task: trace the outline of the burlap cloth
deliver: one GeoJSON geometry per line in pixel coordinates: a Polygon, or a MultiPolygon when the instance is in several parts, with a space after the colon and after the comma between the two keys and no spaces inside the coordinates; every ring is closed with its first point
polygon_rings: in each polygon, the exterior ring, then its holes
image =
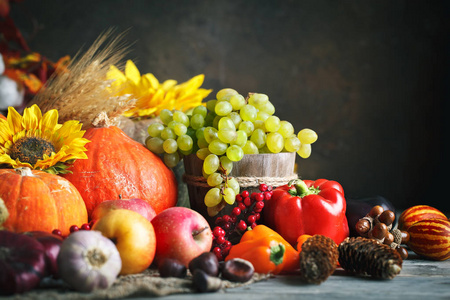
{"type": "MultiPolygon", "coordinates": [[[[103,290],[98,290],[91,293],[82,293],[72,290],[63,282],[59,280],[44,279],[41,283],[40,287],[23,294],[18,294],[8,297],[0,298],[5,299],[18,299],[23,300],[27,299],[58,300],[70,300],[75,299],[79,300],[88,299],[114,299],[134,297],[156,297],[174,294],[197,293],[192,281],[190,274],[184,279],[174,278],[161,278],[156,270],[150,269],[138,274],[123,276],[119,276],[115,282],[110,288],[103,290]]],[[[250,284],[270,278],[270,275],[260,274],[255,273],[252,279],[245,283],[236,283],[224,280],[222,282],[222,288],[218,292],[222,292],[226,289],[234,288],[250,284]]]]}

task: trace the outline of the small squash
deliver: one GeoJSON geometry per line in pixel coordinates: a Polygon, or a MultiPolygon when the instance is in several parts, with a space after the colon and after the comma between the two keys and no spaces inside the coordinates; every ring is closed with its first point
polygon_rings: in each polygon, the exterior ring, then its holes
{"type": "Polygon", "coordinates": [[[164,209],[177,205],[177,183],[174,173],[163,162],[160,158],[145,147],[125,134],[122,130],[115,126],[110,126],[106,124],[96,126],[86,130],[84,137],[92,142],[86,145],[88,159],[76,160],[70,170],[73,174],[63,174],[64,178],[68,179],[78,190],[84,199],[89,217],[97,205],[106,200],[114,199],[120,194],[124,199],[139,198],[144,200],[150,204],[158,215],[164,209]]]}
{"type": "MultiPolygon", "coordinates": [[[[4,201],[4,206],[0,206],[7,210],[8,217],[2,225],[4,229],[16,232],[37,231],[35,230],[51,232],[54,229],[60,229],[64,235],[69,234],[70,225],[76,225],[80,226],[88,221],[86,207],[80,194],[76,188],[67,180],[57,175],[51,174],[42,171],[34,170],[26,167],[15,169],[0,169],[0,198],[4,201]]],[[[0,211],[0,215],[4,214],[0,211]]]]}

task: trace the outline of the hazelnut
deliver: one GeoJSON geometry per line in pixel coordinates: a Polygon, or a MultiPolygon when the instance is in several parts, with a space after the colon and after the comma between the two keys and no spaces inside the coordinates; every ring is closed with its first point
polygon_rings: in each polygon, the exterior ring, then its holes
{"type": "Polygon", "coordinates": [[[187,273],[187,268],[177,260],[169,258],[164,258],[158,265],[158,270],[160,274],[161,277],[173,277],[182,278],[186,277],[187,273]]]}
{"type": "Polygon", "coordinates": [[[202,292],[214,292],[220,289],[222,285],[222,281],[219,277],[210,276],[206,273],[200,269],[196,269],[193,273],[193,284],[197,290],[197,291],[202,292]]]}
{"type": "Polygon", "coordinates": [[[382,240],[386,235],[388,231],[387,226],[383,223],[377,223],[372,230],[371,235],[376,239],[382,240]]]}
{"type": "Polygon", "coordinates": [[[385,210],[387,211],[382,212],[379,217],[378,220],[382,223],[387,224],[385,225],[389,226],[393,223],[395,219],[395,215],[393,211],[389,210],[385,210]]]}
{"type": "Polygon", "coordinates": [[[363,235],[369,232],[371,228],[371,226],[370,222],[366,219],[360,219],[356,224],[355,228],[356,230],[359,234],[363,235]]]}
{"type": "Polygon", "coordinates": [[[252,277],[254,273],[254,268],[251,262],[240,258],[234,258],[225,262],[222,269],[222,277],[227,280],[235,282],[245,282],[249,281],[252,277]]]}
{"type": "Polygon", "coordinates": [[[375,218],[379,216],[384,210],[384,208],[382,206],[378,205],[376,206],[375,206],[370,210],[369,215],[370,217],[375,218]]]}
{"type": "Polygon", "coordinates": [[[410,234],[406,231],[401,231],[401,235],[402,239],[401,240],[401,244],[407,244],[409,242],[410,238],[410,234]]]}
{"type": "Polygon", "coordinates": [[[204,252],[190,261],[188,267],[191,273],[193,274],[195,270],[199,269],[203,271],[208,275],[217,277],[219,274],[219,262],[216,255],[214,253],[210,252],[204,252]]]}
{"type": "Polygon", "coordinates": [[[396,249],[398,253],[399,253],[403,260],[407,259],[408,255],[408,254],[407,250],[403,247],[399,247],[396,249]]]}

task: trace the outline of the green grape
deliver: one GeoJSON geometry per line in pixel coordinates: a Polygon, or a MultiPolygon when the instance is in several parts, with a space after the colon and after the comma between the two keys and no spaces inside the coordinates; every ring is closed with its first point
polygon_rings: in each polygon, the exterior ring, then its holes
{"type": "Polygon", "coordinates": [[[163,148],[166,153],[173,153],[177,151],[178,149],[177,141],[175,139],[169,138],[163,142],[163,148]]]}
{"type": "Polygon", "coordinates": [[[252,121],[256,120],[257,113],[257,109],[253,106],[248,104],[242,107],[240,111],[240,115],[243,121],[252,121]]]}
{"type": "Polygon", "coordinates": [[[163,160],[166,166],[170,167],[168,168],[173,168],[178,164],[180,160],[180,156],[179,156],[178,152],[173,152],[175,153],[165,153],[163,157],[163,160]]]}
{"type": "Polygon", "coordinates": [[[301,144],[301,145],[298,151],[297,152],[299,156],[305,159],[309,157],[311,154],[312,149],[311,148],[311,144],[301,144]]]}
{"type": "Polygon", "coordinates": [[[237,132],[233,129],[225,128],[226,129],[222,129],[218,130],[218,137],[222,142],[226,143],[230,143],[236,140],[237,136],[237,132]]]}
{"type": "Polygon", "coordinates": [[[254,128],[256,129],[260,129],[264,131],[265,132],[267,131],[265,126],[265,122],[260,120],[255,120],[253,124],[254,124],[254,128]]]}
{"type": "Polygon", "coordinates": [[[267,118],[264,123],[265,125],[266,130],[269,132],[275,132],[279,130],[280,126],[280,119],[276,116],[271,116],[267,118]]]}
{"type": "Polygon", "coordinates": [[[148,128],[147,129],[148,134],[152,137],[160,137],[161,133],[161,131],[165,128],[164,125],[158,122],[157,122],[150,124],[148,128]]]}
{"type": "Polygon", "coordinates": [[[218,159],[220,160],[220,164],[219,168],[220,172],[221,172],[227,175],[230,174],[233,168],[233,162],[226,156],[222,156],[218,159]]]}
{"type": "Polygon", "coordinates": [[[239,161],[243,158],[244,154],[244,152],[242,148],[236,145],[232,145],[226,149],[226,156],[232,161],[239,161]]]}
{"type": "Polygon", "coordinates": [[[246,101],[244,97],[240,94],[235,94],[230,97],[229,101],[232,106],[234,111],[237,111],[241,109],[246,103],[246,101]]]}
{"type": "Polygon", "coordinates": [[[240,147],[243,147],[247,141],[248,137],[245,131],[241,130],[238,130],[236,133],[236,139],[230,144],[236,145],[240,147]]]}
{"type": "Polygon", "coordinates": [[[266,144],[271,153],[278,153],[282,151],[284,147],[284,139],[282,135],[277,132],[272,132],[268,134],[266,138],[266,144]]]}
{"type": "Polygon", "coordinates": [[[257,114],[256,120],[265,121],[269,118],[270,115],[262,111],[258,111],[257,114]]]}
{"type": "Polygon", "coordinates": [[[225,101],[218,101],[216,104],[215,109],[215,113],[220,116],[225,116],[229,114],[232,110],[232,106],[229,102],[225,101]]]}
{"type": "Polygon", "coordinates": [[[214,187],[214,188],[209,189],[205,196],[204,201],[205,205],[208,207],[213,207],[219,204],[222,200],[222,196],[219,188],[214,187]]]}
{"type": "Polygon", "coordinates": [[[190,148],[189,150],[184,150],[178,149],[178,153],[179,152],[181,159],[184,156],[190,155],[192,153],[196,151],[194,148],[190,148]]]}
{"type": "Polygon", "coordinates": [[[273,104],[269,101],[264,104],[258,107],[260,111],[262,111],[268,113],[269,115],[273,115],[275,112],[275,108],[273,104]]]}
{"type": "Polygon", "coordinates": [[[158,137],[148,137],[145,142],[146,145],[149,150],[153,152],[153,153],[160,154],[164,153],[164,149],[163,146],[164,140],[158,137]]]}
{"type": "Polygon", "coordinates": [[[258,149],[260,154],[272,153],[267,146],[267,144],[265,144],[262,148],[258,149]]]}
{"type": "Polygon", "coordinates": [[[190,123],[189,118],[184,112],[180,111],[175,111],[173,114],[173,120],[181,123],[185,125],[185,126],[189,126],[190,123]]]}
{"type": "Polygon", "coordinates": [[[236,127],[232,119],[228,117],[222,117],[218,122],[218,125],[219,126],[215,127],[219,129],[217,130],[230,129],[236,130],[236,127]]]}
{"type": "Polygon", "coordinates": [[[190,124],[192,128],[197,130],[198,129],[203,127],[205,123],[204,116],[200,114],[193,114],[190,121],[190,124]]]}
{"type": "Polygon", "coordinates": [[[216,128],[208,126],[204,130],[204,137],[207,143],[209,144],[214,140],[218,138],[218,130],[216,128]]]}
{"type": "Polygon", "coordinates": [[[219,90],[216,95],[216,99],[220,101],[229,101],[230,97],[239,93],[235,90],[230,88],[225,88],[220,90],[219,90]]]}
{"type": "Polygon", "coordinates": [[[203,163],[203,171],[207,174],[211,174],[215,172],[216,172],[219,167],[219,161],[220,163],[218,156],[214,154],[209,154],[205,159],[203,163]]]}
{"type": "Polygon", "coordinates": [[[159,115],[162,122],[166,125],[170,123],[173,119],[173,114],[170,110],[166,109],[162,109],[164,110],[161,110],[160,115],[159,115]]]}
{"type": "Polygon", "coordinates": [[[212,154],[221,155],[225,154],[226,150],[228,146],[227,143],[224,143],[218,139],[216,139],[209,143],[208,148],[212,154]]]}
{"type": "Polygon", "coordinates": [[[200,106],[195,107],[192,112],[192,115],[196,115],[197,114],[201,115],[205,118],[207,114],[207,110],[206,106],[202,105],[198,105],[200,106]]]}
{"type": "Polygon", "coordinates": [[[238,127],[242,121],[241,117],[240,117],[239,113],[235,112],[231,112],[228,116],[233,122],[235,126],[235,128],[239,128],[238,127]]]}
{"type": "Polygon", "coordinates": [[[167,127],[171,128],[173,130],[176,124],[181,124],[177,121],[173,120],[167,124],[167,127]]]}
{"type": "Polygon", "coordinates": [[[300,131],[297,136],[302,144],[311,144],[315,142],[318,138],[317,133],[311,129],[305,128],[300,131]]]}
{"type": "Polygon", "coordinates": [[[197,141],[197,146],[200,148],[207,148],[208,146],[209,145],[204,137],[200,137],[202,138],[198,138],[197,141]]]}
{"type": "Polygon", "coordinates": [[[188,151],[192,149],[193,147],[193,142],[192,138],[188,135],[182,135],[177,138],[177,140],[178,148],[183,151],[188,151]]]}
{"type": "Polygon", "coordinates": [[[212,126],[213,124],[214,119],[215,117],[215,113],[210,112],[210,114],[209,112],[205,118],[205,125],[204,125],[205,127],[212,126]]]}
{"type": "Polygon", "coordinates": [[[207,177],[207,183],[208,185],[213,187],[219,185],[223,182],[223,178],[221,174],[219,173],[213,173],[207,177]]]}
{"type": "Polygon", "coordinates": [[[257,146],[250,140],[248,140],[244,146],[242,148],[244,152],[244,154],[259,154],[259,150],[257,146]]]}
{"type": "Polygon", "coordinates": [[[183,123],[177,122],[176,123],[173,129],[174,133],[178,136],[185,135],[187,133],[187,129],[189,129],[183,123]]]}
{"type": "Polygon", "coordinates": [[[228,187],[223,190],[223,198],[225,201],[226,202],[231,205],[234,204],[236,196],[236,194],[233,189],[228,187]]]}
{"type": "Polygon", "coordinates": [[[298,139],[296,135],[292,135],[284,140],[284,146],[287,152],[297,152],[299,149],[301,145],[301,143],[299,139],[298,139]]]}
{"type": "Polygon", "coordinates": [[[264,131],[262,129],[258,128],[256,129],[255,129],[250,137],[250,140],[256,145],[258,149],[262,148],[265,145],[266,141],[266,135],[264,131]]]}
{"type": "Polygon", "coordinates": [[[170,139],[174,139],[176,138],[176,134],[175,133],[171,128],[167,127],[165,127],[161,132],[161,133],[160,137],[164,140],[170,139]]]}
{"type": "Polygon", "coordinates": [[[208,148],[202,148],[196,151],[196,155],[199,159],[204,160],[205,160],[206,157],[211,154],[211,153],[208,148]]]}
{"type": "Polygon", "coordinates": [[[218,100],[212,99],[214,100],[209,100],[206,102],[206,106],[207,110],[208,110],[212,112],[216,111],[215,110],[215,108],[217,101],[218,100]]]}
{"type": "Polygon", "coordinates": [[[246,136],[251,136],[255,128],[253,123],[250,121],[242,121],[239,125],[239,130],[243,131],[248,135],[246,136]]]}
{"type": "Polygon", "coordinates": [[[205,127],[202,127],[196,130],[195,131],[195,136],[197,139],[202,138],[204,138],[204,133],[205,127]]]}
{"type": "Polygon", "coordinates": [[[218,124],[220,119],[224,117],[216,115],[213,120],[212,127],[217,128],[218,128],[218,124]]]}
{"type": "Polygon", "coordinates": [[[229,178],[228,177],[227,183],[228,187],[232,188],[234,190],[235,194],[239,194],[240,192],[240,186],[237,180],[233,177],[229,178]]]}
{"type": "Polygon", "coordinates": [[[267,95],[259,93],[254,93],[250,95],[248,101],[249,104],[259,108],[260,107],[265,104],[269,101],[269,97],[267,95]]]}
{"type": "Polygon", "coordinates": [[[279,133],[285,138],[287,138],[293,135],[294,133],[294,128],[292,124],[290,122],[283,120],[284,121],[280,121],[280,128],[278,129],[278,133],[279,133]]]}

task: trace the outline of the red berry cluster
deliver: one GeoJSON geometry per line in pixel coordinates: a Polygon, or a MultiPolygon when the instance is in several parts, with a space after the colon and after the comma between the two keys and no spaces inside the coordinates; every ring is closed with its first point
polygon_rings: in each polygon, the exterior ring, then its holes
{"type": "Polygon", "coordinates": [[[236,202],[230,213],[220,216],[215,219],[215,227],[213,230],[213,238],[214,236],[212,251],[221,262],[227,256],[232,245],[238,243],[242,235],[246,230],[254,228],[261,217],[261,213],[264,207],[265,200],[270,200],[273,192],[272,187],[265,184],[259,184],[259,192],[253,192],[250,194],[248,190],[243,190],[241,193],[236,195],[236,202]]]}
{"type": "MultiPolygon", "coordinates": [[[[81,227],[74,225],[70,226],[70,233],[72,233],[81,230],[90,230],[92,226],[92,224],[90,223],[84,223],[86,224],[82,224],[81,227]]],[[[60,229],[54,229],[52,232],[52,234],[57,235],[63,237],[62,233],[60,229]]]]}

